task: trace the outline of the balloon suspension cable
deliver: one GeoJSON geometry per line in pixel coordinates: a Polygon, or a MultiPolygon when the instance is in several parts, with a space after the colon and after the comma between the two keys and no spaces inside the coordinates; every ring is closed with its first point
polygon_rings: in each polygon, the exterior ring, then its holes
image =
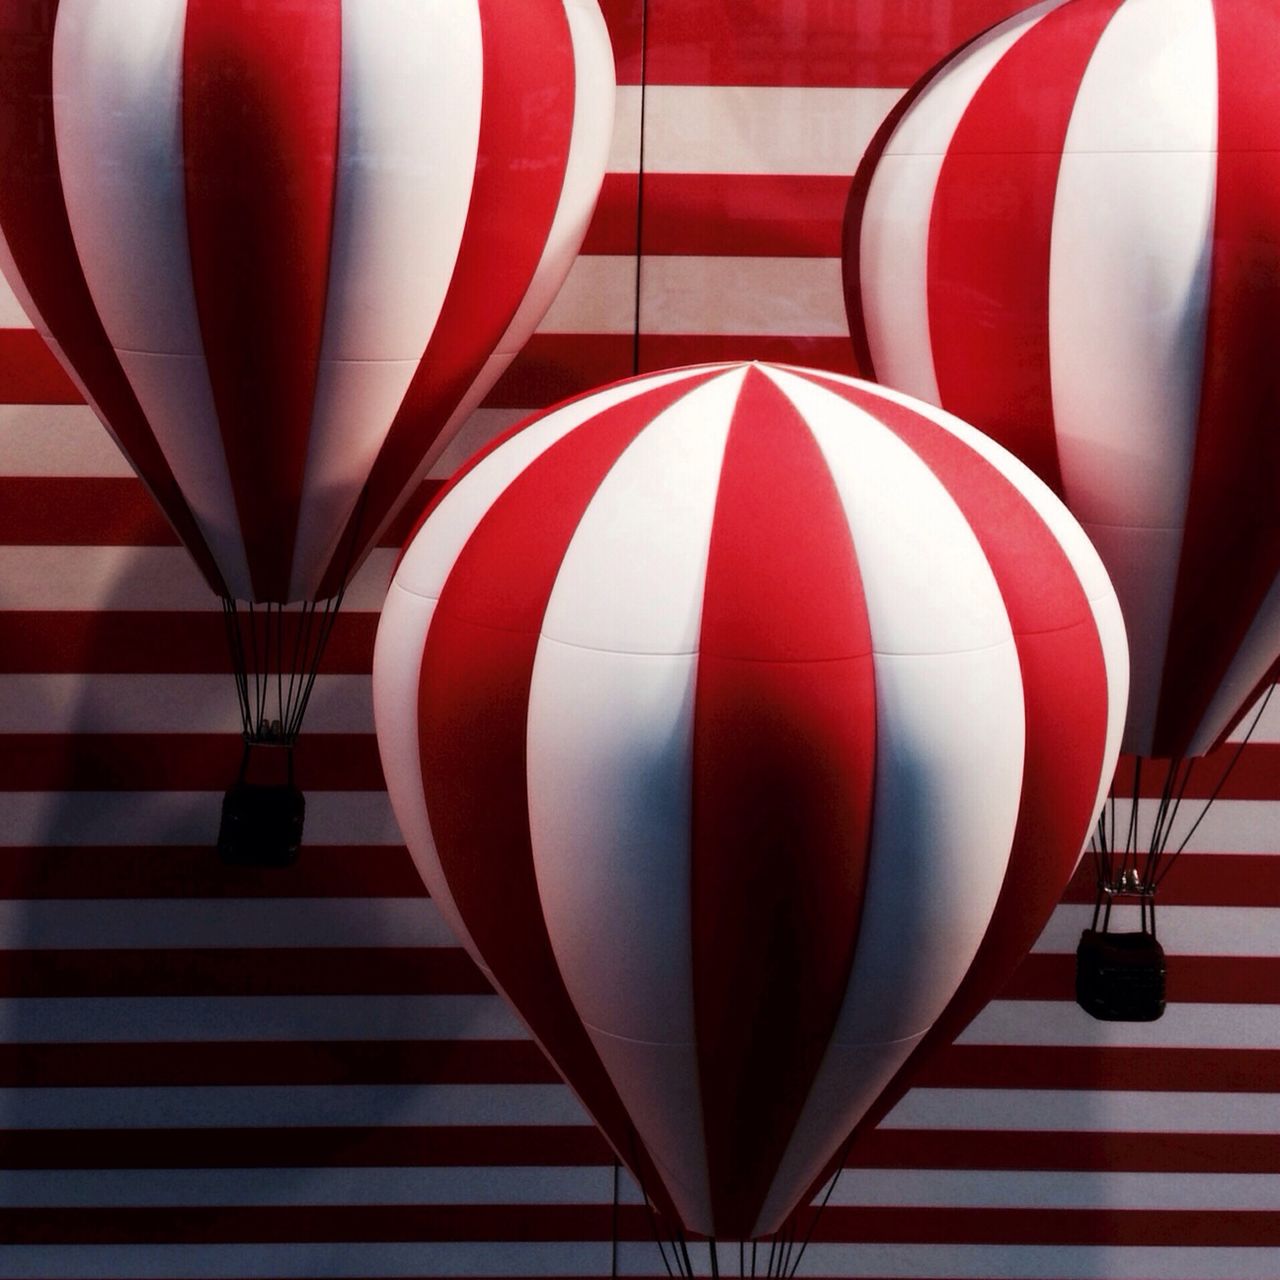
{"type": "Polygon", "coordinates": [[[291,608],[272,603],[260,605],[223,598],[223,615],[232,660],[244,738],[247,746],[264,745],[292,748],[297,740],[314,687],[321,659],[333,629],[345,591],[344,587],[332,598],[291,608]]]}
{"type": "Polygon", "coordinates": [[[620,1162],[615,1158],[613,1163],[612,1178],[611,1246],[611,1260],[610,1277],[616,1277],[619,1273],[619,1234],[618,1227],[620,1180],[620,1162]]]}
{"type": "MultiPolygon", "coordinates": [[[[643,1179],[638,1171],[641,1166],[638,1157],[638,1142],[635,1130],[631,1128],[628,1134],[632,1157],[632,1169],[637,1170],[635,1174],[653,1238],[659,1249],[666,1274],[671,1277],[677,1274],[668,1258],[659,1225],[658,1215],[645,1187],[643,1179]]],[[[615,1249],[617,1242],[617,1218],[615,1214],[614,1223],[614,1237],[615,1249]]]]}
{"type": "Polygon", "coordinates": [[[1155,934],[1155,892],[1189,844],[1222,791],[1258,727],[1274,691],[1273,685],[1259,702],[1244,733],[1187,830],[1169,852],[1197,761],[1188,757],[1169,760],[1164,773],[1148,839],[1144,839],[1140,812],[1144,761],[1135,757],[1123,840],[1118,839],[1117,798],[1114,788],[1098,819],[1090,845],[1094,858],[1097,883],[1092,929],[1109,930],[1112,906],[1116,899],[1137,899],[1143,931],[1155,934]]]}

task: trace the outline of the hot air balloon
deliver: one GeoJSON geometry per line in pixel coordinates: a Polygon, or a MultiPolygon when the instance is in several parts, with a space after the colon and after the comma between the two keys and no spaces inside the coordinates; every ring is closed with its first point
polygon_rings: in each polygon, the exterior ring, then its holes
{"type": "MultiPolygon", "coordinates": [[[[393,514],[531,332],[563,281],[586,229],[603,174],[612,126],[613,68],[609,38],[595,0],[456,0],[130,0],[29,0],[0,12],[0,264],[26,310],[153,494],[226,610],[246,745],[281,746],[289,763],[321,652],[347,582],[393,514]]],[[[303,797],[291,786],[258,790],[242,778],[228,794],[220,843],[228,856],[291,857],[300,839],[303,797]]]]}
{"type": "Polygon", "coordinates": [[[1131,805],[1110,806],[1098,830],[1098,905],[1093,926],[1109,927],[1111,902],[1129,894],[1142,906],[1140,932],[1114,940],[1148,956],[1147,983],[1123,954],[1090,952],[1092,965],[1120,964],[1133,999],[1112,1004],[1101,987],[1081,999],[1098,1016],[1156,1017],[1163,1008],[1163,958],[1155,941],[1155,889],[1189,836],[1172,822],[1188,789],[1192,761],[1221,744],[1268,685],[1280,651],[1280,391],[1275,357],[1280,321],[1280,9],[1259,0],[1061,0],[1035,6],[982,34],[924,76],[885,123],[857,173],[846,219],[844,284],[859,372],[955,412],[1012,449],[1060,494],[1093,540],[1117,588],[1132,648],[1133,674],[1124,749],[1130,754],[1131,805]],[[1154,815],[1136,812],[1139,795],[1158,794],[1154,815]]]}
{"type": "Polygon", "coordinates": [[[438,909],[496,988],[513,1004],[665,1218],[666,1230],[739,1241],[775,1233],[850,1130],[954,1006],[986,1002],[1033,941],[1075,866],[1115,762],[1128,669],[1118,605],[1095,552],[1058,500],[1016,459],[950,415],[855,380],[783,366],[730,364],[669,371],[617,384],[537,416],[475,459],[439,497],[403,553],[380,623],[374,659],[375,719],[388,789],[406,841],[438,909]]]}

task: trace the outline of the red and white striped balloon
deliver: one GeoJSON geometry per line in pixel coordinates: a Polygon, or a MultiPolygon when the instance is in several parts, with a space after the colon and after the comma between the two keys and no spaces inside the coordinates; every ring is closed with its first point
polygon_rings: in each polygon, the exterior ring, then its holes
{"type": "Polygon", "coordinates": [[[231,598],[278,602],[332,596],[453,433],[529,336],[559,288],[579,247],[601,183],[611,134],[614,81],[609,37],[594,0],[61,0],[30,0],[0,15],[0,261],[20,300],[147,483],[216,591],[231,598]]]}
{"type": "Polygon", "coordinates": [[[859,372],[947,408],[995,436],[1056,488],[1097,545],[1123,605],[1133,655],[1133,680],[1125,749],[1143,756],[1201,755],[1223,737],[1257,694],[1280,650],[1280,208],[1280,9],[1266,0],[1048,0],[982,34],[926,75],[903,100],[868,151],[854,185],[845,229],[846,292],[859,372]]]}
{"type": "Polygon", "coordinates": [[[971,1018],[1030,946],[1068,880],[1115,763],[1128,666],[1118,605],[1096,554],[1058,499],[1008,453],[949,415],[852,379],[754,363],[687,368],[617,384],[536,417],[473,462],[438,500],[405,551],[383,613],[374,661],[375,713],[384,769],[400,827],[437,906],[497,988],[508,997],[650,1194],[696,1231],[735,1239],[776,1230],[857,1121],[918,1053],[971,1018]]]}

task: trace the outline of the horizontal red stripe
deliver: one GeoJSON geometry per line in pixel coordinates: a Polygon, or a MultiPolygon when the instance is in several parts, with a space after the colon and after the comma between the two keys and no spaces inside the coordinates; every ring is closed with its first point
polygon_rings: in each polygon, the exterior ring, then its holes
{"type": "Polygon", "coordinates": [[[556,1084],[560,1078],[533,1041],[432,1041],[384,1040],[329,1042],[246,1042],[102,1044],[37,1044],[0,1046],[0,1088],[20,1087],[313,1086],[403,1084],[556,1084]]]}
{"type": "Polygon", "coordinates": [[[633,85],[641,83],[643,17],[645,0],[600,0],[600,7],[606,22],[613,47],[617,84],[633,85]]]}
{"type": "MultiPolygon", "coordinates": [[[[179,611],[15,611],[0,614],[0,673],[159,674],[196,674],[231,673],[223,614],[179,611]]],[[[340,614],[329,638],[320,671],[335,674],[367,674],[371,668],[373,644],[378,618],[373,612],[348,612],[340,614]]],[[[283,644],[290,646],[292,629],[286,625],[283,644]]]]}
{"type": "Polygon", "coordinates": [[[486,407],[516,409],[546,406],[631,375],[633,371],[633,339],[631,334],[597,335],[535,333],[483,402],[486,407]]]}
{"type": "MultiPolygon", "coordinates": [[[[65,1244],[278,1243],[309,1241],[605,1241],[614,1237],[615,1219],[612,1205],[531,1205],[289,1206],[237,1206],[164,1208],[48,1208],[0,1209],[0,1238],[13,1245],[65,1244]]],[[[1280,1215],[1265,1211],[1088,1209],[1084,1210],[998,1208],[828,1207],[817,1222],[813,1238],[822,1242],[907,1243],[1263,1247],[1280,1245],[1280,1215]]],[[[632,1241],[651,1240],[647,1212],[636,1204],[616,1210],[617,1238],[632,1241]]]]}
{"type": "MultiPolygon", "coordinates": [[[[1179,780],[1178,785],[1184,797],[1173,827],[1175,842],[1179,832],[1187,830],[1201,811],[1200,807],[1188,805],[1188,801],[1201,800],[1216,793],[1220,798],[1268,798],[1280,793],[1280,744],[1250,743],[1241,751],[1238,744],[1228,743],[1214,752],[1194,761],[1184,791],[1179,780]]],[[[1159,799],[1165,784],[1167,772],[1162,763],[1147,761],[1142,771],[1139,796],[1159,799]]],[[[1114,782],[1115,795],[1126,798],[1133,793],[1134,757],[1122,756],[1114,782]]]]}
{"type": "Polygon", "coordinates": [[[840,257],[843,215],[851,181],[845,176],[775,175],[720,175],[647,173],[644,178],[644,253],[652,255],[840,257]]]}
{"type": "Polygon", "coordinates": [[[611,255],[634,256],[636,249],[638,201],[640,189],[639,176],[635,173],[606,173],[599,197],[580,252],[585,255],[611,255]]]}
{"type": "Polygon", "coordinates": [[[30,329],[0,329],[0,403],[15,404],[78,404],[83,402],[80,394],[38,333],[30,329]]]}
{"type": "Polygon", "coordinates": [[[1022,0],[955,0],[947,6],[811,4],[806,0],[773,0],[768,4],[728,5],[722,0],[683,0],[654,7],[649,14],[646,78],[650,84],[870,87],[906,87],[944,55],[979,30],[1024,7],[1022,0]]]}
{"type": "Polygon", "coordinates": [[[6,848],[0,860],[0,899],[51,899],[220,898],[353,897],[426,898],[426,890],[404,846],[377,848],[305,845],[305,856],[287,868],[230,867],[221,861],[212,847],[46,846],[6,848]]]}
{"type": "Polygon", "coordinates": [[[640,371],[647,372],[702,363],[743,360],[757,360],[804,365],[814,368],[853,375],[854,371],[851,345],[847,337],[803,337],[760,335],[684,335],[642,334],[640,338],[640,371]]]}
{"type": "MultiPolygon", "coordinates": [[[[1280,957],[1200,956],[1174,955],[1167,959],[1167,996],[1170,1003],[1280,1003],[1280,957]]],[[[1074,1000],[1075,955],[1034,954],[1027,957],[1000,993],[999,998],[1021,1000],[1074,1000]]]]}
{"type": "MultiPolygon", "coordinates": [[[[140,1168],[520,1166],[612,1164],[612,1155],[596,1128],[588,1126],[335,1127],[327,1128],[222,1128],[194,1129],[0,1130],[0,1168],[140,1168]]],[[[1028,1132],[973,1130],[877,1130],[863,1138],[848,1160],[848,1167],[943,1169],[1022,1169],[1091,1171],[1280,1173],[1280,1145],[1271,1134],[1028,1132]]]]}
{"type": "Polygon", "coordinates": [[[952,1045],[927,1064],[915,1082],[921,1087],[972,1088],[1198,1091],[1209,1093],[1280,1091],[1280,1051],[1241,1049],[1152,1048],[1080,1046],[952,1045]]]}
{"type": "Polygon", "coordinates": [[[108,1129],[86,1130],[0,1130],[0,1169],[144,1168],[513,1166],[556,1166],[612,1163],[612,1152],[593,1126],[332,1127],[326,1128],[108,1129]]]}
{"type": "MultiPolygon", "coordinates": [[[[223,790],[236,778],[243,744],[239,734],[125,733],[68,735],[38,734],[0,734],[0,757],[8,762],[0,777],[0,791],[77,791],[223,790]]],[[[375,737],[371,734],[304,734],[295,749],[295,775],[298,786],[305,790],[365,791],[383,789],[384,785],[375,737]]],[[[234,700],[234,688],[228,683],[227,700],[234,700]]]]}
{"type": "Polygon", "coordinates": [[[42,949],[0,950],[0,997],[236,996],[414,994],[490,994],[493,990],[465,952],[456,947],[282,948],[208,948],[71,950],[42,949]]]}
{"type": "MultiPolygon", "coordinates": [[[[28,1043],[0,1045],[0,1087],[51,1087],[438,1084],[541,1084],[557,1082],[557,1075],[531,1040],[422,1040],[386,1039],[374,1041],[255,1041],[100,1043],[28,1043]]],[[[949,1047],[929,1063],[917,1082],[921,1087],[1164,1091],[1217,1093],[1280,1091],[1280,1051],[1261,1050],[1100,1048],[1089,1046],[1014,1046],[962,1045],[949,1047]]],[[[256,987],[238,994],[262,994],[256,987]]]]}
{"type": "MultiPolygon", "coordinates": [[[[1172,869],[1160,886],[1159,898],[1161,905],[1254,906],[1280,907],[1280,857],[1268,855],[1184,853],[1168,864],[1172,869]]],[[[1087,855],[1080,865],[1063,897],[1064,902],[1093,904],[1096,894],[1095,872],[1092,857],[1087,855]]]]}
{"type": "Polygon", "coordinates": [[[828,1207],[818,1220],[813,1238],[822,1241],[856,1241],[860,1243],[917,1243],[1227,1247],[1265,1247],[1280,1244],[1280,1216],[1269,1211],[1139,1210],[1096,1207],[1083,1210],[1002,1208],[828,1207]]]}
{"type": "MultiPolygon", "coordinates": [[[[81,546],[177,546],[180,541],[139,479],[131,477],[0,476],[0,545],[81,546]]],[[[380,547],[399,547],[443,482],[435,479],[424,482],[380,538],[380,547]]]]}

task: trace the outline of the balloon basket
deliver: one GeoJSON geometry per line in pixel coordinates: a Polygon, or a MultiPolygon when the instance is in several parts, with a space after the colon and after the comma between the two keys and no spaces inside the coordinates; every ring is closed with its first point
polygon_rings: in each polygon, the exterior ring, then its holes
{"type": "Polygon", "coordinates": [[[1153,934],[1145,931],[1119,932],[1086,929],[1082,933],[1076,954],[1076,1002],[1092,1017],[1101,1021],[1149,1022],[1160,1019],[1166,1008],[1166,969],[1164,949],[1153,934]]]}
{"type": "Polygon", "coordinates": [[[226,792],[223,800],[217,850],[222,860],[230,865],[261,867],[286,867],[296,863],[300,851],[305,813],[305,796],[292,782],[267,784],[238,780],[226,792]]]}
{"type": "Polygon", "coordinates": [[[293,744],[275,739],[260,740],[246,739],[236,780],[224,794],[217,848],[220,858],[229,865],[255,867],[288,867],[297,861],[301,845],[305,814],[305,797],[294,781],[293,744]]]}

